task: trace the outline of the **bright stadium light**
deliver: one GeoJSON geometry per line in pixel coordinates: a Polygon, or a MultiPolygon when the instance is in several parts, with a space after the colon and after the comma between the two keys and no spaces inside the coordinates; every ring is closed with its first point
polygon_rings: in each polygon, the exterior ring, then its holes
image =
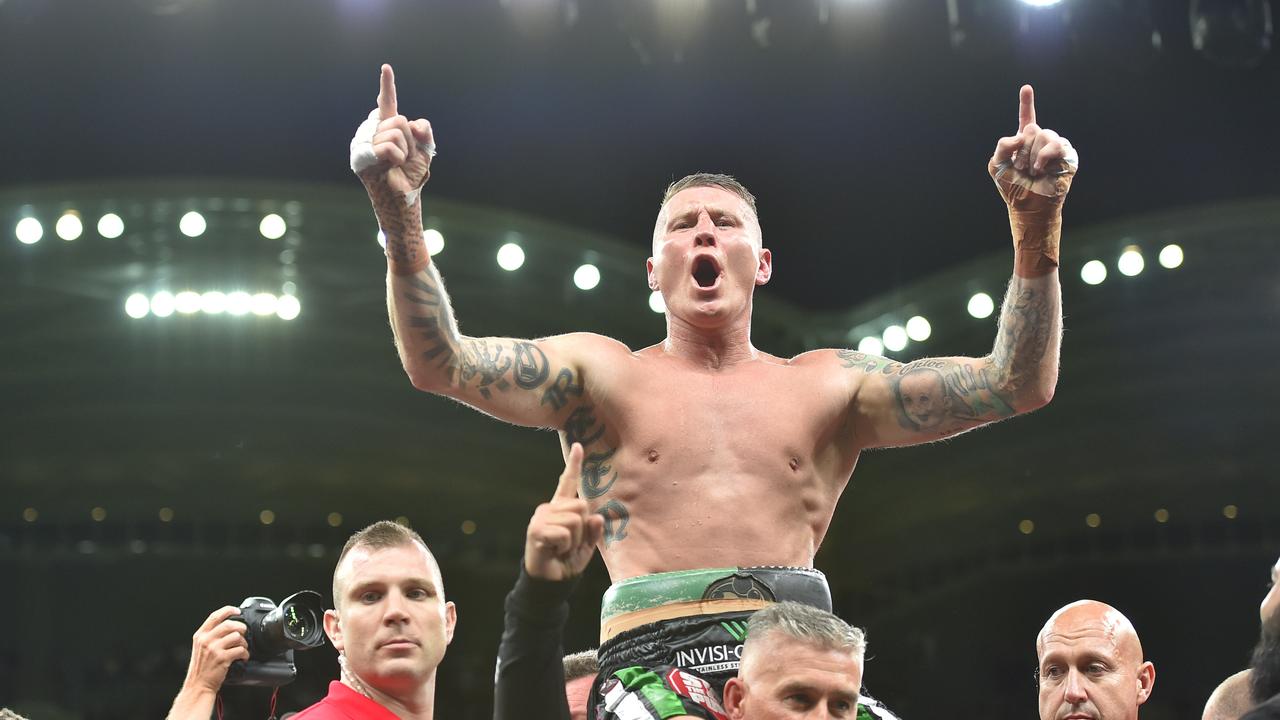
{"type": "Polygon", "coordinates": [[[973,295],[969,300],[967,306],[968,313],[973,317],[979,319],[983,319],[988,317],[994,312],[994,303],[991,297],[982,291],[973,295]]]}
{"type": "Polygon", "coordinates": [[[1062,0],[1020,0],[1023,4],[1034,7],[1048,7],[1059,4],[1062,0]]]}
{"type": "Polygon", "coordinates": [[[443,234],[437,229],[432,228],[424,231],[423,236],[430,257],[440,253],[445,248],[445,240],[443,234]]]}
{"type": "Polygon", "coordinates": [[[906,322],[906,333],[911,340],[918,342],[922,342],[928,339],[931,335],[931,326],[927,319],[921,316],[913,316],[906,322]]]}
{"type": "Polygon", "coordinates": [[[237,316],[242,316],[247,314],[251,311],[252,298],[247,292],[241,291],[235,291],[228,294],[226,300],[226,310],[230,315],[237,316]]]}
{"type": "Polygon", "coordinates": [[[127,299],[125,305],[126,314],[133,318],[138,319],[145,317],[149,312],[149,300],[146,295],[139,293],[133,293],[127,299]]]}
{"type": "Polygon", "coordinates": [[[253,295],[251,301],[251,311],[258,316],[264,316],[275,315],[277,308],[277,297],[273,294],[264,292],[253,295]]]}
{"type": "Polygon", "coordinates": [[[1178,244],[1170,244],[1162,248],[1158,256],[1158,260],[1161,266],[1167,269],[1173,269],[1181,266],[1184,260],[1184,255],[1183,250],[1178,244]]]}
{"type": "Polygon", "coordinates": [[[97,231],[100,236],[107,239],[112,239],[120,237],[124,231],[124,224],[122,219],[117,215],[113,213],[107,213],[100,218],[97,224],[97,231]]]}
{"type": "Polygon", "coordinates": [[[1120,256],[1117,263],[1117,268],[1123,275],[1131,277],[1135,276],[1141,273],[1145,266],[1144,260],[1139,250],[1135,247],[1129,247],[1120,256]]]}
{"type": "Polygon", "coordinates": [[[285,220],[278,214],[272,213],[263,217],[259,226],[259,231],[264,238],[273,240],[281,238],[285,234],[287,227],[285,220]]]}
{"type": "Polygon", "coordinates": [[[183,215],[179,222],[179,229],[185,235],[192,238],[198,237],[206,231],[207,224],[203,216],[199,212],[191,211],[183,215]]]}
{"type": "Polygon", "coordinates": [[[1080,276],[1083,282],[1090,285],[1097,285],[1101,283],[1106,279],[1107,273],[1107,269],[1104,263],[1095,259],[1087,262],[1083,265],[1080,272],[1080,276]]]}
{"type": "Polygon", "coordinates": [[[296,318],[300,313],[300,303],[296,296],[290,295],[285,295],[278,298],[276,313],[278,317],[284,320],[291,320],[296,318]]]}
{"type": "Polygon", "coordinates": [[[880,339],[873,336],[868,336],[861,339],[857,347],[858,351],[861,352],[876,355],[883,355],[884,351],[884,347],[880,339]]]}
{"type": "Polygon", "coordinates": [[[188,315],[193,314],[199,311],[201,307],[201,294],[189,290],[177,293],[175,297],[175,308],[178,313],[188,315]]]}
{"type": "Polygon", "coordinates": [[[497,261],[500,267],[507,271],[514,271],[520,268],[523,264],[525,260],[525,254],[522,248],[518,244],[512,243],[506,243],[499,248],[497,255],[497,261]]]}
{"type": "Polygon", "coordinates": [[[653,312],[661,314],[665,313],[666,309],[665,302],[660,292],[655,290],[651,292],[648,301],[648,306],[653,312]]]}
{"type": "Polygon", "coordinates": [[[59,218],[55,225],[55,232],[59,237],[65,241],[72,241],[78,239],[81,235],[83,231],[83,224],[78,214],[73,211],[68,211],[59,218]]]}
{"type": "Polygon", "coordinates": [[[165,291],[156,292],[151,298],[150,303],[150,309],[152,314],[158,317],[168,317],[172,315],[176,308],[176,300],[172,293],[165,291]]]}
{"type": "Polygon", "coordinates": [[[896,325],[891,325],[885,329],[882,335],[882,341],[885,348],[892,352],[897,352],[902,350],[908,345],[908,337],[906,331],[903,327],[896,325]]]}
{"type": "Polygon", "coordinates": [[[600,282],[601,276],[598,268],[591,264],[583,264],[576,269],[573,278],[575,286],[584,291],[594,289],[600,282]]]}
{"type": "Polygon", "coordinates": [[[227,307],[227,299],[225,294],[219,291],[207,291],[201,295],[200,304],[201,311],[207,314],[215,315],[223,313],[227,307]]]}
{"type": "Polygon", "coordinates": [[[30,245],[39,241],[43,236],[43,227],[37,219],[31,217],[27,217],[20,220],[15,227],[15,233],[17,238],[21,243],[30,245]]]}

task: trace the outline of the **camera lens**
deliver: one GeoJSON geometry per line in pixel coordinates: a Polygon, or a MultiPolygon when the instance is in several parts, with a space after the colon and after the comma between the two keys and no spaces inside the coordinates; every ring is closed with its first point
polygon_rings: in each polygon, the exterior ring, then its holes
{"type": "Polygon", "coordinates": [[[309,608],[301,607],[296,603],[291,603],[284,610],[285,634],[288,638],[300,642],[306,642],[317,627],[318,623],[309,608]]]}

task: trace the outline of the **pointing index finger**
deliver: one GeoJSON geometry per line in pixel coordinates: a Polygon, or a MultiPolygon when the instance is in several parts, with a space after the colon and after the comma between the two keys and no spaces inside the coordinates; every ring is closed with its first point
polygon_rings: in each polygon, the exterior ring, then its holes
{"type": "Polygon", "coordinates": [[[393,70],[389,64],[383,64],[381,68],[380,89],[378,96],[379,119],[384,120],[398,115],[395,83],[393,70]]]}
{"type": "Polygon", "coordinates": [[[573,443],[566,461],[566,467],[559,480],[553,499],[572,499],[577,497],[578,489],[580,483],[583,452],[582,446],[578,443],[573,443]]]}
{"type": "Polygon", "coordinates": [[[1034,92],[1032,86],[1028,85],[1023,85],[1020,90],[1019,113],[1019,120],[1018,131],[1020,134],[1027,125],[1036,123],[1036,118],[1034,106],[1034,92]]]}

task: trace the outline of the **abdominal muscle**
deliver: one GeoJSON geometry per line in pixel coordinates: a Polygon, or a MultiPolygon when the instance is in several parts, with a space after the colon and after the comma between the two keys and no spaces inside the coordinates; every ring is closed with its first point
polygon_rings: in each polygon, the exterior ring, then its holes
{"type": "Polygon", "coordinates": [[[630,512],[623,537],[602,543],[600,550],[613,581],[648,574],[700,568],[767,565],[809,567],[829,525],[843,481],[833,481],[814,472],[793,472],[787,460],[779,457],[776,467],[760,467],[749,473],[738,467],[724,472],[681,472],[676,461],[663,468],[619,462],[619,477],[608,495],[630,512]]]}

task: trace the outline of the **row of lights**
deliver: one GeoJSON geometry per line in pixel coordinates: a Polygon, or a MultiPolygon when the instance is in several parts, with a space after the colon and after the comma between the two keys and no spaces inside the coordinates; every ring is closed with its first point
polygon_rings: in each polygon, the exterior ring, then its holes
{"type": "MultiPolygon", "coordinates": [[[[1088,513],[1084,519],[1084,524],[1091,529],[1095,529],[1101,526],[1102,520],[1100,513],[1088,513]]],[[[1157,508],[1152,515],[1157,524],[1167,524],[1170,519],[1170,512],[1165,508],[1157,508]]],[[[1228,504],[1222,508],[1222,516],[1229,520],[1236,520],[1239,515],[1239,507],[1233,504],[1228,504]]],[[[1025,519],[1018,523],[1018,531],[1025,535],[1031,535],[1035,530],[1035,524],[1033,520],[1025,519]]]]}
{"type": "Polygon", "coordinates": [[[163,318],[176,314],[189,315],[200,313],[211,315],[227,314],[234,316],[256,315],[261,317],[274,316],[284,320],[292,320],[300,314],[300,302],[294,294],[286,293],[278,296],[272,293],[263,292],[252,294],[242,291],[226,293],[219,291],[209,291],[202,293],[186,290],[175,294],[167,291],[158,292],[150,296],[142,293],[131,294],[125,301],[125,312],[130,318],[141,319],[150,315],[163,318]]]}
{"type": "MultiPolygon", "coordinates": [[[[908,340],[920,342],[925,340],[931,335],[931,327],[924,317],[914,316],[904,326],[891,325],[879,336],[866,336],[859,341],[858,351],[879,355],[885,351],[898,352],[905,349],[908,340]]],[[[1126,247],[1117,260],[1116,267],[1121,274],[1130,277],[1140,274],[1145,268],[1145,261],[1139,248],[1133,244],[1126,247]]],[[[995,300],[986,292],[977,292],[969,298],[966,308],[969,315],[977,319],[989,318],[995,310],[995,300]]],[[[1102,261],[1094,259],[1084,263],[1081,269],[1081,280],[1089,285],[1098,285],[1106,279],[1107,267],[1102,261]]],[[[1158,264],[1167,269],[1174,269],[1182,265],[1185,256],[1180,245],[1170,244],[1162,248],[1158,255],[1158,264]]]]}
{"type": "MultiPolygon", "coordinates": [[[[74,241],[82,236],[84,228],[80,213],[74,210],[68,210],[55,222],[54,230],[58,237],[66,241],[74,241]]],[[[40,241],[44,235],[44,229],[39,220],[33,217],[24,217],[15,226],[15,235],[19,242],[30,245],[40,241]]],[[[287,230],[287,223],[280,215],[272,213],[264,216],[259,224],[259,232],[264,238],[275,240],[283,237],[287,230]]],[[[192,238],[198,237],[206,231],[207,223],[203,215],[195,210],[184,214],[179,220],[178,227],[183,234],[192,238]]],[[[98,234],[105,239],[115,239],[122,235],[125,228],[123,219],[115,213],[108,213],[101,216],[97,223],[98,234]]]]}
{"type": "MultiPolygon", "coordinates": [[[[277,515],[271,509],[263,509],[258,515],[259,523],[265,526],[274,524],[277,515]]],[[[170,507],[161,507],[158,511],[157,516],[162,523],[171,523],[175,517],[175,510],[170,507]]],[[[326,518],[326,523],[331,527],[337,528],[343,525],[344,517],[341,512],[329,512],[326,518]]],[[[39,510],[34,507],[26,507],[22,512],[22,519],[28,523],[35,523],[39,518],[39,510]]],[[[100,506],[94,506],[90,512],[90,517],[95,522],[104,522],[107,517],[107,510],[100,506]]],[[[478,527],[475,521],[469,519],[463,521],[460,526],[460,531],[466,535],[472,535],[477,531],[478,527]]],[[[393,519],[399,524],[409,526],[409,521],[407,516],[402,515],[393,519]]]]}

